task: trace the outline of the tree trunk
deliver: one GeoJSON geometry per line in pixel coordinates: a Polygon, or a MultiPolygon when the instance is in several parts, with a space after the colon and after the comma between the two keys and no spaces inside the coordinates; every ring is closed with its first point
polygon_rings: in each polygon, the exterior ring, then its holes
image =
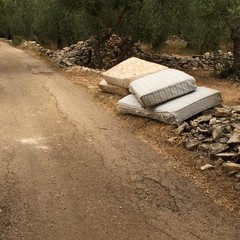
{"type": "Polygon", "coordinates": [[[239,36],[238,31],[235,31],[233,28],[231,36],[233,43],[234,47],[233,48],[233,53],[234,59],[233,70],[240,70],[240,34],[239,36]]]}
{"type": "Polygon", "coordinates": [[[127,55],[128,51],[133,47],[134,43],[133,39],[129,38],[127,38],[123,41],[123,45],[124,49],[123,47],[122,52],[118,57],[115,63],[113,64],[116,65],[123,61],[127,55]]]}
{"type": "Polygon", "coordinates": [[[63,41],[62,40],[60,28],[59,24],[57,24],[57,48],[60,49],[63,47],[63,41]]]}
{"type": "Polygon", "coordinates": [[[7,30],[7,38],[8,40],[12,40],[12,36],[11,29],[9,27],[7,30]]]}
{"type": "Polygon", "coordinates": [[[96,65],[93,67],[97,68],[102,69],[103,64],[102,60],[101,51],[100,53],[101,43],[99,40],[99,39],[96,38],[95,41],[94,48],[96,59],[96,61],[94,65],[96,65]]]}

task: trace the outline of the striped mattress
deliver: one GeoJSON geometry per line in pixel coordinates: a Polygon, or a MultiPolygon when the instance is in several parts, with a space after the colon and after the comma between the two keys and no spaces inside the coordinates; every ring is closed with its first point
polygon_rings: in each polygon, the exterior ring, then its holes
{"type": "Polygon", "coordinates": [[[195,91],[188,94],[172,100],[165,102],[154,107],[148,108],[143,108],[135,97],[135,96],[131,94],[125,97],[118,102],[118,106],[119,110],[123,113],[137,115],[154,119],[169,124],[178,124],[187,119],[203,111],[216,106],[220,105],[222,101],[221,93],[216,90],[204,87],[198,87],[195,91]]]}
{"type": "Polygon", "coordinates": [[[175,98],[193,91],[197,88],[195,81],[193,77],[181,71],[174,69],[167,69],[154,73],[139,79],[132,82],[129,87],[130,92],[133,93],[139,102],[143,107],[149,107],[169,100],[175,98]]]}

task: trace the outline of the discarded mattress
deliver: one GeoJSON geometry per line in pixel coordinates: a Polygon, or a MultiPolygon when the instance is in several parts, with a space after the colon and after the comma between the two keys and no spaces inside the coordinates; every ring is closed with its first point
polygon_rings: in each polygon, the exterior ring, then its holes
{"type": "Polygon", "coordinates": [[[203,87],[198,87],[195,91],[188,94],[153,107],[144,109],[137,100],[134,95],[130,94],[119,101],[118,104],[119,110],[123,113],[137,115],[154,119],[161,121],[168,124],[177,124],[201,112],[210,108],[221,104],[222,100],[220,92],[216,90],[203,87]]]}
{"type": "Polygon", "coordinates": [[[121,96],[125,96],[129,95],[129,93],[128,89],[121,87],[110,84],[109,84],[104,80],[102,80],[99,84],[99,88],[104,92],[106,93],[117,94],[121,96]]]}
{"type": "Polygon", "coordinates": [[[139,102],[143,107],[149,107],[169,100],[175,98],[193,91],[197,88],[194,78],[184,72],[174,69],[166,69],[159,72],[154,73],[144,77],[136,80],[130,83],[129,89],[131,93],[133,93],[139,102]]]}
{"type": "Polygon", "coordinates": [[[142,77],[150,74],[156,72],[166,69],[167,69],[167,67],[162,65],[150,62],[134,57],[133,57],[124,61],[110,69],[102,74],[105,80],[110,84],[126,88],[128,88],[130,83],[135,80],[142,77]]]}

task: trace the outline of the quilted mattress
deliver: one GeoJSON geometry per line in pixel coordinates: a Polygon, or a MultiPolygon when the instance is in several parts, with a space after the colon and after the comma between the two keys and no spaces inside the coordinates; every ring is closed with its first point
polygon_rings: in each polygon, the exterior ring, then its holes
{"type": "Polygon", "coordinates": [[[194,91],[197,87],[195,81],[193,77],[181,71],[174,69],[167,69],[157,72],[136,80],[130,83],[129,89],[131,93],[133,93],[139,102],[143,107],[149,107],[169,100],[188,93],[194,91]]]}
{"type": "Polygon", "coordinates": [[[204,87],[198,87],[195,91],[188,94],[161,104],[151,108],[144,109],[137,100],[134,95],[131,94],[125,97],[118,102],[118,106],[119,110],[123,113],[137,115],[150,118],[155,119],[168,124],[178,124],[187,119],[201,112],[210,108],[221,104],[222,100],[221,93],[216,90],[204,87]]]}
{"type": "Polygon", "coordinates": [[[156,72],[160,71],[164,69],[167,69],[167,67],[162,65],[150,62],[134,57],[133,57],[124,61],[110,69],[102,74],[105,80],[110,84],[126,88],[128,88],[130,83],[135,80],[142,77],[150,74],[156,72]]]}
{"type": "Polygon", "coordinates": [[[99,84],[99,88],[104,92],[106,93],[117,94],[121,96],[125,96],[129,95],[129,93],[128,89],[121,87],[110,84],[109,84],[104,80],[102,80],[99,84]]]}

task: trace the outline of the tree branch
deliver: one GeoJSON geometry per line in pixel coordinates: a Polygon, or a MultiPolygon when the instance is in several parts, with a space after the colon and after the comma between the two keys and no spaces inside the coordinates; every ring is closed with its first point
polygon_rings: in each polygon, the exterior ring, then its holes
{"type": "Polygon", "coordinates": [[[227,18],[226,16],[223,16],[224,21],[225,21],[231,30],[232,31],[234,31],[234,28],[230,22],[227,18]]]}
{"type": "Polygon", "coordinates": [[[97,17],[102,21],[103,25],[106,25],[106,22],[103,16],[99,10],[97,8],[94,1],[93,3],[92,1],[91,6],[92,10],[96,13],[97,17]]]}
{"type": "Polygon", "coordinates": [[[119,16],[116,24],[114,28],[115,31],[120,25],[122,20],[127,12],[129,8],[127,5],[126,5],[123,9],[119,16]]]}

